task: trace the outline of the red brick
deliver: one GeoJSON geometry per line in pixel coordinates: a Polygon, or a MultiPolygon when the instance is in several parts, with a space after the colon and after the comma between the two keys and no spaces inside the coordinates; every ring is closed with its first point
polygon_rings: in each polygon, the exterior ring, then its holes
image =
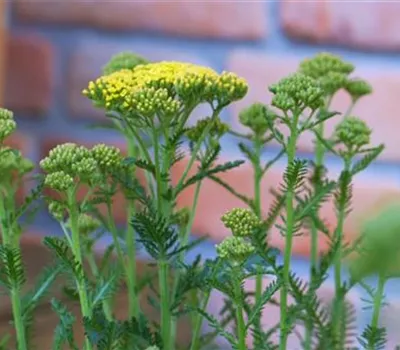
{"type": "MultiPolygon", "coordinates": [[[[360,100],[354,109],[352,114],[364,119],[373,130],[372,144],[384,143],[386,147],[380,159],[391,160],[400,160],[400,152],[398,146],[398,135],[397,131],[400,127],[400,121],[397,117],[398,109],[398,96],[400,92],[400,70],[390,70],[383,66],[375,67],[360,67],[355,74],[362,77],[370,82],[374,89],[374,93],[360,100]]],[[[230,58],[228,64],[229,69],[247,79],[250,87],[249,92],[245,98],[234,105],[234,113],[236,117],[241,109],[253,102],[258,101],[269,104],[272,96],[267,87],[296,70],[300,59],[295,58],[263,55],[255,52],[241,50],[233,53],[230,58]]],[[[332,104],[332,109],[344,113],[350,104],[350,98],[342,91],[336,95],[332,104]]],[[[299,149],[307,151],[313,151],[313,137],[311,133],[304,134],[299,141],[299,149]]],[[[339,118],[334,118],[327,123],[326,131],[330,134],[339,118]]],[[[235,119],[232,124],[239,130],[244,130],[235,119]]]]}
{"type": "MultiPolygon", "coordinates": [[[[120,52],[127,51],[131,51],[141,55],[151,61],[174,60],[188,62],[203,65],[208,65],[208,62],[200,57],[193,56],[180,51],[169,49],[161,49],[157,47],[146,45],[127,45],[123,46],[108,42],[104,42],[100,44],[98,42],[88,41],[77,47],[73,53],[69,62],[68,87],[68,100],[69,108],[73,117],[79,117],[93,119],[99,119],[104,118],[104,111],[94,107],[91,101],[82,95],[82,90],[87,87],[88,83],[101,75],[103,66],[109,61],[112,56],[120,52]]],[[[194,113],[197,117],[207,115],[202,107],[201,110],[194,113]]]]}
{"type": "Polygon", "coordinates": [[[290,37],[320,43],[331,43],[360,48],[388,50],[400,50],[400,38],[398,34],[400,27],[398,19],[400,15],[400,4],[396,2],[380,2],[330,1],[326,0],[316,1],[300,1],[282,0],[281,5],[280,18],[283,29],[290,37]]]}
{"type": "Polygon", "coordinates": [[[116,5],[112,2],[100,0],[92,0],[88,2],[67,2],[60,0],[54,0],[45,2],[38,0],[17,0],[15,4],[17,18],[26,22],[41,22],[83,25],[115,30],[146,30],[170,34],[194,37],[241,39],[257,39],[264,38],[266,34],[267,9],[264,3],[260,2],[245,3],[201,2],[184,1],[166,2],[161,0],[148,2],[127,1],[121,2],[116,5]]]}
{"type": "MultiPolygon", "coordinates": [[[[277,325],[280,319],[280,309],[278,305],[267,304],[264,308],[262,314],[262,326],[264,330],[268,330],[277,325]]],[[[329,307],[334,297],[334,286],[330,283],[326,283],[318,290],[317,294],[320,300],[325,307],[329,307]]],[[[217,317],[219,312],[224,306],[222,295],[214,293],[209,301],[208,312],[217,317]]],[[[287,345],[289,349],[296,349],[301,348],[298,337],[292,332],[289,336],[287,345]]],[[[353,290],[348,294],[347,299],[353,306],[357,307],[360,301],[359,295],[353,290]]],[[[255,279],[245,281],[245,289],[248,291],[254,291],[255,287],[255,279]]],[[[304,326],[298,325],[294,328],[299,334],[304,335],[304,326]]],[[[279,337],[276,332],[270,339],[279,345],[279,337]]],[[[252,338],[249,331],[248,338],[248,346],[252,347],[252,338]]],[[[264,279],[263,284],[265,289],[269,284],[270,279],[264,279]]],[[[273,297],[275,301],[279,302],[279,290],[273,297]]],[[[293,298],[289,296],[289,305],[294,302],[293,298]]]]}
{"type": "MultiPolygon", "coordinates": [[[[243,203],[222,187],[211,180],[207,179],[202,181],[197,210],[192,231],[198,235],[209,235],[211,239],[219,241],[230,234],[219,219],[227,211],[236,207],[247,207],[243,203]]],[[[353,199],[353,210],[346,221],[344,234],[347,241],[351,241],[359,234],[361,226],[370,215],[377,212],[381,207],[389,202],[400,200],[400,189],[397,182],[388,180],[383,181],[360,179],[354,180],[353,199]]],[[[246,164],[220,175],[222,179],[242,194],[252,197],[254,192],[252,182],[253,174],[250,164],[246,164]]],[[[266,215],[274,199],[268,191],[272,188],[277,189],[282,177],[283,169],[275,166],[263,179],[261,191],[263,211],[266,215]]],[[[293,254],[309,256],[310,252],[310,238],[306,235],[295,237],[293,243],[293,254]]],[[[321,215],[327,222],[328,227],[333,231],[336,224],[335,213],[332,202],[328,202],[321,210],[321,215]]],[[[192,206],[194,194],[194,186],[191,186],[181,194],[177,202],[179,207],[192,206]]],[[[277,228],[273,228],[269,235],[269,241],[271,245],[283,250],[285,246],[285,239],[279,232],[277,228]]],[[[172,171],[172,181],[177,184],[185,168],[188,160],[186,159],[175,166],[172,171]]],[[[326,238],[321,233],[319,251],[324,252],[328,247],[326,238]]],[[[194,173],[194,166],[190,174],[194,173]]]]}
{"type": "MultiPolygon", "coordinates": [[[[126,207],[127,209],[126,201],[123,194],[118,191],[112,200],[112,207],[113,215],[117,223],[121,224],[126,223],[126,207]]],[[[91,147],[100,142],[81,142],[78,140],[49,139],[48,139],[42,143],[41,152],[41,158],[46,157],[51,149],[60,144],[67,142],[74,142],[83,145],[87,147],[91,147]]],[[[118,141],[116,142],[103,142],[105,143],[120,148],[122,152],[126,153],[126,148],[123,142],[118,141]]],[[[87,187],[82,186],[78,192],[78,197],[81,201],[87,193],[87,187]]],[[[138,177],[142,184],[145,185],[145,180],[143,172],[139,171],[138,173],[138,177]]],[[[99,206],[100,211],[104,214],[106,213],[106,209],[104,205],[99,206]]],[[[47,194],[53,196],[57,194],[47,190],[47,194]]]]}
{"type": "Polygon", "coordinates": [[[7,50],[6,67],[5,104],[7,107],[17,112],[21,111],[33,114],[38,114],[45,113],[49,108],[52,100],[53,78],[53,51],[49,42],[40,36],[29,34],[15,36],[11,36],[8,42],[7,50]]]}

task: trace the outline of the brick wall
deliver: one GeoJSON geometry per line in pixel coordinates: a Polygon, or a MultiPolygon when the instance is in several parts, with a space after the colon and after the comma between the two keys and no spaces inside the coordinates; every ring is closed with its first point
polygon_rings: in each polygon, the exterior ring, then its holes
{"type": "MultiPolygon", "coordinates": [[[[392,2],[315,1],[311,2],[285,0],[264,2],[160,1],[139,2],[126,0],[115,5],[111,1],[93,0],[85,2],[58,0],[14,0],[9,9],[10,36],[7,46],[6,106],[15,111],[22,130],[15,140],[29,156],[36,160],[43,156],[51,144],[68,140],[79,142],[121,142],[114,135],[101,131],[86,130],[86,126],[92,122],[101,120],[102,116],[80,93],[90,79],[95,78],[111,55],[124,50],[132,50],[152,60],[167,59],[182,60],[211,66],[218,70],[231,70],[246,78],[250,85],[249,95],[241,102],[236,104],[224,117],[239,129],[236,117],[239,109],[250,102],[258,100],[268,102],[270,98],[266,87],[293,70],[301,59],[322,50],[340,54],[358,65],[357,73],[368,79],[375,88],[375,94],[362,100],[354,112],[366,119],[374,131],[374,142],[384,142],[387,148],[380,161],[356,180],[354,191],[354,208],[346,227],[346,236],[354,237],[364,219],[387,202],[400,198],[398,131],[400,127],[398,100],[400,93],[400,66],[398,62],[400,49],[400,4],[392,2]]],[[[199,210],[194,225],[194,234],[209,233],[214,240],[221,240],[226,233],[219,220],[224,211],[240,204],[219,186],[205,181],[200,197],[199,210]]],[[[251,194],[251,168],[247,165],[225,175],[225,180],[245,193],[251,194]]],[[[296,240],[294,248],[294,267],[301,276],[307,274],[308,238],[301,237],[296,240]]],[[[399,283],[388,285],[388,294],[392,303],[391,312],[383,313],[383,320],[391,325],[400,314],[400,307],[397,301],[399,283]]],[[[271,199],[266,191],[280,180],[282,168],[278,165],[265,180],[263,187],[263,206],[267,209],[271,199]]],[[[54,224],[43,212],[35,223],[35,231],[58,232],[54,224]]],[[[227,158],[238,156],[233,140],[227,139],[225,151],[227,158]]],[[[312,151],[311,140],[306,138],[301,140],[300,150],[306,155],[312,151]]],[[[348,102],[345,96],[339,94],[334,106],[342,111],[348,102]]],[[[274,231],[270,242],[281,249],[285,241],[274,231]]],[[[190,204],[192,194],[190,190],[180,199],[179,205],[190,204]]],[[[202,245],[201,251],[207,255],[213,254],[213,244],[202,245]]],[[[357,307],[361,311],[360,292],[356,290],[354,299],[357,307]]],[[[391,329],[391,341],[400,341],[394,325],[391,329]]],[[[339,165],[335,159],[329,159],[331,170],[337,171],[339,165]]],[[[360,328],[368,317],[368,313],[359,313],[360,328]]],[[[273,147],[265,152],[265,158],[275,151],[273,147]]],[[[329,282],[324,293],[330,296],[329,282]]],[[[327,208],[327,216],[333,212],[327,208]]]]}

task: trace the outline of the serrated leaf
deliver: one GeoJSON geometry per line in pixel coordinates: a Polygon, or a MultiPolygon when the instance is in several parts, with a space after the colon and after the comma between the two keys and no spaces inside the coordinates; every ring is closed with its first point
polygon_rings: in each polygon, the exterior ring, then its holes
{"type": "Polygon", "coordinates": [[[383,144],[379,146],[374,148],[368,151],[366,155],[354,164],[351,170],[352,175],[354,175],[364,170],[374,161],[375,161],[385,148],[383,144]]]}

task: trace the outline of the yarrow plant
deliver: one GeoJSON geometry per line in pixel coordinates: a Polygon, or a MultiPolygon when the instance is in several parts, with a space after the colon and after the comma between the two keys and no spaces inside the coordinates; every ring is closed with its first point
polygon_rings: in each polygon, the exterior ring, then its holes
{"type": "Polygon", "coordinates": [[[11,341],[20,350],[31,349],[33,313],[59,275],[67,276],[63,292],[80,306],[80,319],[76,318],[64,303],[54,298],[49,302],[61,321],[54,330],[53,349],[115,350],[138,349],[157,350],[229,348],[241,350],[288,350],[288,336],[297,335],[301,349],[385,349],[386,333],[379,323],[386,281],[399,276],[397,235],[400,227],[397,206],[387,208],[368,222],[355,243],[348,243],[344,234],[346,217],[350,213],[353,178],[369,166],[383,152],[383,145],[371,145],[372,131],[364,121],[352,113],[355,103],[373,91],[366,81],[353,77],[354,66],[335,55],[322,53],[301,62],[297,71],[266,88],[272,95],[270,104],[256,102],[240,111],[238,119],[247,132],[232,129],[221,117],[223,110],[246,95],[248,87],[244,79],[231,72],[219,73],[210,68],[189,63],[170,61],[152,62],[126,51],[115,56],[108,62],[99,78],[89,83],[83,94],[104,112],[110,124],[126,141],[126,151],[103,143],[87,146],[67,142],[54,147],[39,164],[41,175],[35,177],[38,185],[24,201],[17,199],[18,190],[35,166],[4,141],[13,134],[17,126],[11,111],[0,109],[0,232],[0,287],[10,296],[15,337],[5,336],[0,344],[7,350],[11,341]],[[204,260],[198,255],[192,262],[187,257],[205,238],[190,240],[203,180],[213,181],[244,203],[241,208],[232,208],[220,218],[229,235],[215,246],[215,258],[204,260]],[[49,213],[59,224],[63,235],[45,237],[44,244],[54,255],[56,265],[46,268],[31,292],[22,292],[26,280],[20,240],[27,214],[35,212],[37,200],[45,203],[49,213]],[[351,336],[354,329],[354,311],[345,296],[356,286],[362,286],[371,297],[373,312],[371,322],[359,337],[351,336]],[[308,280],[296,276],[291,267],[292,249],[296,239],[310,240],[310,270],[308,280]],[[234,188],[220,176],[247,162],[252,166],[253,197],[243,194],[240,188],[234,188]],[[274,200],[268,211],[264,206],[262,181],[277,161],[285,163],[281,186],[269,190],[274,200]],[[223,137],[239,138],[238,147],[246,159],[220,162],[223,137]],[[299,157],[297,150],[299,139],[306,133],[313,134],[315,147],[314,158],[310,161],[299,157]],[[137,251],[143,249],[156,267],[156,273],[140,278],[137,265],[137,251]],[[317,295],[329,275],[332,266],[336,293],[331,303],[323,303],[317,295]],[[126,206],[126,225],[120,227],[114,220],[116,193],[122,193],[126,206]],[[128,299],[127,319],[117,318],[114,301],[126,287],[128,299]],[[344,112],[332,110],[332,99],[342,89],[349,94],[351,103],[344,112]],[[343,165],[338,178],[328,176],[325,160],[327,154],[340,158],[343,165]],[[263,309],[268,305],[278,305],[280,314],[273,327],[263,325],[263,309]],[[223,293],[225,303],[218,316],[209,312],[209,301],[214,291],[223,293]],[[327,225],[320,208],[329,201],[334,204],[335,225],[327,225]],[[146,286],[153,291],[148,302],[157,311],[158,319],[150,318],[141,293],[146,286]],[[183,209],[177,205],[178,197],[190,187],[194,188],[193,202],[183,209]],[[282,253],[269,245],[269,235],[275,231],[283,236],[285,243],[282,253]],[[113,240],[99,258],[94,248],[99,239],[108,233],[113,240]],[[210,113],[196,122],[192,121],[194,111],[201,105],[208,105],[210,113]],[[190,325],[191,338],[187,343],[180,340],[182,320],[190,325]],[[84,344],[79,344],[73,331],[76,321],[84,327],[84,344]],[[378,286],[375,290],[364,279],[374,274],[378,276],[378,286]],[[275,155],[266,161],[264,152],[269,146],[279,148],[275,155]],[[318,250],[321,234],[330,245],[324,253],[318,250]],[[179,162],[184,166],[179,178],[173,178],[172,170],[179,162]],[[325,126],[328,121],[337,121],[333,133],[329,135],[325,126]],[[249,290],[243,286],[248,279],[255,279],[255,290],[249,290]],[[211,329],[208,334],[202,330],[206,321],[211,329]],[[229,347],[217,346],[222,337],[229,347]],[[347,280],[342,272],[346,266],[350,273],[347,280]]]}

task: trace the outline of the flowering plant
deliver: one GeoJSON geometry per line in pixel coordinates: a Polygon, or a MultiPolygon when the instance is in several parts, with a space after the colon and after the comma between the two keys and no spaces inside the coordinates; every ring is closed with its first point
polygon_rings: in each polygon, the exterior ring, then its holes
{"type": "Polygon", "coordinates": [[[0,111],[0,150],[1,156],[0,203],[1,243],[0,250],[0,285],[11,298],[17,349],[31,349],[29,328],[34,310],[58,275],[65,274],[69,277],[64,290],[70,298],[79,303],[85,334],[84,344],[78,344],[74,335],[75,317],[62,302],[53,298],[50,303],[61,320],[54,333],[54,349],[138,349],[214,349],[219,338],[225,338],[231,349],[288,349],[288,338],[299,326],[305,329],[300,345],[305,349],[385,348],[385,332],[378,324],[385,283],[399,272],[394,262],[399,247],[389,244],[399,224],[391,207],[391,221],[384,216],[369,224],[356,244],[350,245],[343,238],[344,222],[350,210],[352,179],[378,157],[384,146],[370,146],[371,131],[363,120],[352,115],[352,109],[359,99],[372,92],[367,82],[352,77],[354,66],[336,56],[324,53],[303,61],[297,72],[268,87],[273,96],[271,104],[254,103],[239,114],[239,121],[251,131],[246,135],[231,129],[219,116],[226,107],[245,96],[248,88],[245,80],[230,72],[218,73],[210,68],[179,62],[153,62],[129,53],[121,53],[108,62],[101,77],[90,83],[83,93],[99,108],[104,110],[112,125],[126,140],[127,155],[116,147],[100,143],[90,147],[69,143],[58,145],[39,163],[43,174],[38,177],[38,186],[21,206],[14,199],[21,180],[34,168],[31,163],[2,142],[17,128],[12,112],[5,110],[0,111]],[[31,209],[39,197],[44,199],[52,216],[59,222],[64,237],[46,237],[43,244],[53,252],[57,266],[45,270],[34,289],[24,296],[22,290],[25,280],[19,240],[22,230],[19,218],[31,209]],[[216,182],[243,202],[247,208],[232,208],[220,218],[232,234],[216,245],[216,258],[204,260],[199,256],[190,263],[186,256],[205,239],[189,240],[202,184],[206,178],[216,182]],[[220,162],[221,138],[228,133],[242,140],[237,144],[254,171],[254,198],[250,198],[228,184],[218,175],[242,165],[244,160],[220,162]],[[370,325],[357,340],[347,335],[352,328],[352,309],[346,301],[346,294],[358,284],[366,288],[373,298],[374,314],[370,325]],[[267,213],[262,206],[261,180],[270,169],[282,156],[286,156],[286,168],[281,186],[270,191],[276,200],[267,213]],[[292,245],[297,235],[311,241],[309,281],[303,281],[291,269],[292,245]],[[156,266],[158,272],[143,279],[138,278],[136,250],[141,245],[156,266]],[[315,135],[315,160],[309,161],[299,158],[296,151],[299,139],[306,131],[315,135]],[[326,280],[330,267],[334,268],[335,296],[331,305],[323,305],[316,293],[326,280]],[[113,219],[113,206],[117,192],[122,193],[126,201],[126,228],[120,229],[113,219]],[[154,296],[149,302],[159,312],[159,319],[153,322],[144,311],[140,297],[141,291],[146,284],[154,290],[154,296]],[[117,319],[112,305],[123,285],[128,289],[127,320],[117,319]],[[280,319],[274,327],[267,329],[262,324],[262,309],[270,303],[280,305],[280,319]],[[328,179],[324,161],[328,152],[343,160],[343,169],[337,179],[328,179]],[[353,101],[345,113],[331,111],[331,100],[338,91],[345,89],[353,101]],[[219,319],[209,313],[207,307],[213,290],[220,292],[227,298],[219,319]],[[332,198],[338,223],[332,232],[320,214],[321,206],[332,198]],[[269,233],[276,228],[286,238],[282,264],[278,258],[279,252],[268,244],[269,233]],[[191,340],[188,344],[178,342],[179,320],[188,317],[192,329],[191,340]],[[105,232],[113,238],[99,262],[95,258],[94,245],[105,232]],[[192,207],[178,209],[177,197],[190,186],[195,187],[192,207]],[[182,148],[186,139],[188,161],[178,181],[171,181],[171,169],[186,156],[182,148]],[[262,150],[271,142],[277,143],[281,149],[266,165],[262,161],[262,150]],[[208,105],[211,113],[194,124],[191,120],[194,110],[202,104],[208,105]],[[363,280],[372,272],[379,275],[378,291],[373,291],[363,280]],[[343,262],[351,254],[357,255],[350,263],[350,280],[345,280],[342,275],[343,262]],[[317,251],[320,233],[329,241],[329,250],[322,255],[317,251]],[[326,135],[325,122],[331,119],[338,119],[333,135],[326,135]],[[245,291],[244,282],[252,277],[256,281],[254,293],[245,291]],[[383,220],[389,223],[385,237],[376,237],[383,220]],[[205,334],[201,331],[205,320],[214,331],[205,334]],[[378,255],[391,253],[387,261],[379,260],[378,255]],[[262,283],[265,278],[272,281],[264,289],[262,283]]]}

